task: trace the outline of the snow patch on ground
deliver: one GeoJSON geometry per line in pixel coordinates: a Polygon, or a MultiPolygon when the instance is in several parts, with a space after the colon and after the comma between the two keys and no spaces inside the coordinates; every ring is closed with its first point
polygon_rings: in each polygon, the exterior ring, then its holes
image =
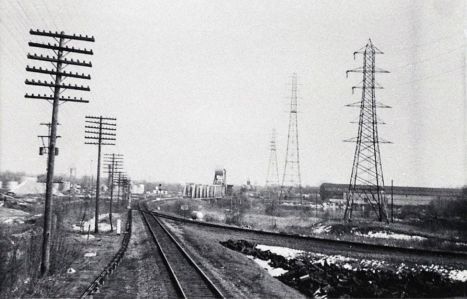
{"type": "Polygon", "coordinates": [[[321,224],[314,227],[313,228],[313,233],[317,234],[328,233],[331,231],[332,227],[328,225],[323,225],[321,224]]]}
{"type": "Polygon", "coordinates": [[[426,238],[424,237],[419,236],[415,235],[411,235],[396,233],[384,231],[380,231],[372,232],[374,231],[370,231],[366,234],[365,234],[358,232],[354,232],[355,235],[358,236],[373,238],[389,239],[410,240],[415,240],[419,241],[426,240],[426,238]]]}
{"type": "Polygon", "coordinates": [[[95,236],[91,234],[89,234],[89,236],[86,234],[85,235],[81,235],[82,238],[84,239],[88,239],[88,236],[89,238],[90,239],[95,239],[95,236]]]}
{"type": "Polygon", "coordinates": [[[275,254],[280,255],[288,259],[292,259],[304,253],[304,251],[300,250],[293,249],[285,247],[275,246],[263,245],[259,244],[254,247],[260,250],[265,251],[269,250],[270,252],[275,254]]]}
{"type": "Polygon", "coordinates": [[[467,281],[467,270],[451,270],[449,274],[449,278],[452,280],[455,280],[465,282],[467,281]]]}
{"type": "MultiPolygon", "coordinates": [[[[95,225],[95,219],[94,217],[86,221],[85,221],[80,225],[73,225],[72,228],[74,231],[87,232],[89,227],[91,232],[94,231],[95,225]]],[[[99,224],[98,222],[99,232],[107,232],[111,230],[111,227],[109,221],[109,214],[107,213],[105,214],[100,214],[98,218],[99,224]]],[[[116,213],[112,213],[113,223],[116,219],[120,218],[120,214],[116,213]]]]}
{"type": "Polygon", "coordinates": [[[3,221],[4,224],[23,224],[24,222],[24,221],[17,217],[11,217],[13,218],[9,218],[3,221]]]}
{"type": "Polygon", "coordinates": [[[30,216],[30,214],[21,210],[2,207],[0,209],[0,223],[9,224],[22,224],[26,218],[30,216]]]}
{"type": "Polygon", "coordinates": [[[267,261],[256,258],[250,255],[247,255],[247,257],[251,259],[264,269],[273,277],[277,277],[283,274],[288,272],[288,271],[282,268],[275,268],[269,265],[270,260],[267,260],[267,261]]]}
{"type": "MultiPolygon", "coordinates": [[[[467,279],[467,270],[450,268],[440,265],[430,264],[432,265],[422,265],[416,264],[410,267],[403,263],[395,265],[385,261],[370,259],[360,259],[348,257],[341,255],[328,255],[320,253],[308,252],[285,247],[264,245],[258,244],[256,248],[263,251],[269,250],[272,253],[280,255],[289,260],[294,258],[310,260],[313,264],[329,265],[333,264],[341,267],[347,270],[355,271],[359,270],[370,271],[374,272],[378,269],[393,269],[397,273],[401,273],[406,271],[417,272],[421,271],[436,272],[452,280],[465,282],[467,279]]],[[[269,265],[269,261],[262,260],[248,256],[265,269],[274,277],[279,276],[288,271],[281,268],[274,268],[269,265]]]]}
{"type": "Polygon", "coordinates": [[[324,255],[325,256],[321,258],[316,261],[315,262],[315,263],[319,263],[322,265],[326,264],[324,263],[331,264],[336,264],[344,262],[354,262],[357,260],[352,258],[351,258],[340,255],[332,255],[328,256],[324,255]]]}

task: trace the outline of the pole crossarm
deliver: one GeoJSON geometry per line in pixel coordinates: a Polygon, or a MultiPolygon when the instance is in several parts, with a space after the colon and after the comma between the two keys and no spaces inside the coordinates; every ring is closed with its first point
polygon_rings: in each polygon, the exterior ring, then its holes
{"type": "Polygon", "coordinates": [[[107,120],[118,120],[115,118],[107,117],[103,117],[89,116],[85,116],[85,118],[90,119],[96,119],[100,120],[98,119],[107,120]]]}
{"type": "MultiPolygon", "coordinates": [[[[37,135],[37,137],[42,138],[50,138],[50,135],[37,135]]],[[[56,138],[61,138],[61,136],[59,135],[57,135],[56,138]]]]}
{"type": "Polygon", "coordinates": [[[48,69],[40,67],[36,68],[35,66],[29,67],[31,66],[27,66],[25,71],[39,73],[53,75],[57,76],[58,75],[59,75],[63,77],[68,77],[81,79],[90,80],[91,76],[87,74],[74,72],[62,71],[58,72],[58,71],[48,69]]]}
{"type": "MultiPolygon", "coordinates": [[[[115,133],[101,132],[102,135],[112,136],[116,136],[116,134],[115,133]]],[[[86,134],[99,134],[99,132],[93,131],[85,131],[86,134]]]]}
{"type": "Polygon", "coordinates": [[[112,164],[119,167],[123,167],[123,160],[119,160],[115,159],[114,160],[110,159],[111,160],[104,159],[104,163],[109,164],[107,165],[112,165],[112,164]]]}
{"type": "Polygon", "coordinates": [[[101,142],[103,143],[95,142],[85,142],[85,144],[90,145],[100,145],[98,144],[103,145],[110,145],[114,146],[117,144],[113,143],[107,143],[101,142]]]}
{"type": "Polygon", "coordinates": [[[117,139],[115,138],[111,138],[101,137],[89,136],[85,136],[85,139],[90,139],[103,140],[107,140],[114,141],[117,139]]]}
{"type": "MultiPolygon", "coordinates": [[[[85,103],[89,103],[89,100],[84,100],[81,98],[72,97],[74,98],[69,97],[62,97],[58,98],[59,101],[64,102],[68,102],[85,103]]],[[[53,101],[54,99],[54,97],[53,96],[49,96],[43,95],[44,96],[32,94],[27,94],[26,93],[25,98],[31,98],[38,99],[49,100],[53,101]]]]}
{"type": "Polygon", "coordinates": [[[94,36],[83,35],[79,34],[79,35],[74,34],[70,35],[71,34],[66,34],[63,32],[55,32],[42,30],[42,31],[38,29],[36,30],[31,29],[30,32],[31,35],[44,36],[56,38],[60,38],[73,40],[86,41],[91,42],[95,42],[95,40],[94,36]]]}
{"type": "Polygon", "coordinates": [[[90,88],[87,86],[82,86],[67,84],[56,84],[52,82],[37,80],[32,80],[26,79],[25,82],[26,85],[32,85],[48,87],[57,87],[63,89],[71,89],[85,91],[90,91],[90,88]]]}
{"type": "Polygon", "coordinates": [[[76,53],[89,55],[93,55],[93,51],[85,48],[82,49],[78,48],[64,46],[60,47],[60,46],[56,44],[52,44],[48,43],[46,44],[33,42],[29,42],[28,45],[31,47],[35,47],[39,48],[50,49],[56,51],[60,51],[76,53]]]}
{"type": "MultiPolygon", "coordinates": [[[[102,127],[102,130],[112,131],[116,131],[116,128],[112,128],[102,127]]],[[[94,126],[90,126],[86,125],[85,128],[88,129],[98,129],[98,130],[101,128],[94,126]]]]}
{"type": "Polygon", "coordinates": [[[116,124],[114,123],[101,122],[97,121],[85,120],[86,123],[93,124],[99,124],[111,126],[116,126],[116,124]]]}
{"type": "MultiPolygon", "coordinates": [[[[70,102],[85,103],[89,103],[89,100],[84,100],[81,98],[72,97],[74,98],[69,97],[59,97],[58,100],[62,102],[70,102]]],[[[41,95],[29,94],[25,94],[25,98],[29,98],[47,100],[52,101],[54,100],[54,96],[41,95]]]]}
{"type": "Polygon", "coordinates": [[[45,56],[41,54],[40,55],[34,54],[29,54],[28,53],[27,58],[33,60],[45,61],[55,63],[60,63],[66,65],[73,65],[87,67],[92,67],[92,63],[90,62],[71,59],[68,59],[64,58],[60,59],[55,57],[51,57],[47,55],[45,56]]]}

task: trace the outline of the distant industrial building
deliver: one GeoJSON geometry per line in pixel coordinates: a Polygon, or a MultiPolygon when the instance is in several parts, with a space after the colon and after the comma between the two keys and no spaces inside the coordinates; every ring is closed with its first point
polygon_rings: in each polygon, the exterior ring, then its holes
{"type": "MultiPolygon", "coordinates": [[[[439,188],[417,187],[395,186],[393,188],[393,193],[394,205],[427,205],[430,201],[435,199],[450,200],[462,198],[462,188],[439,188]]],[[[330,200],[337,203],[344,203],[349,188],[349,184],[341,184],[323,183],[320,187],[320,196],[322,200],[330,200]]],[[[391,194],[391,186],[386,186],[384,191],[389,201],[391,194]]],[[[363,204],[358,202],[355,204],[363,204]]]]}
{"type": "Polygon", "coordinates": [[[222,198],[232,193],[233,185],[226,185],[226,169],[217,169],[214,174],[213,185],[201,184],[189,183],[185,184],[183,191],[183,197],[188,198],[222,198]]]}
{"type": "Polygon", "coordinates": [[[145,185],[143,184],[132,184],[131,187],[131,193],[134,194],[144,194],[145,192],[145,185]]]}

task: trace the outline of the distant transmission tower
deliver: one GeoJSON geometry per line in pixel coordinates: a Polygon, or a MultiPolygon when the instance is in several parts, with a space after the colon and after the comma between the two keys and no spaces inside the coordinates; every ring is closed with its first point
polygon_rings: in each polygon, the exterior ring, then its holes
{"type": "Polygon", "coordinates": [[[292,85],[290,103],[290,108],[288,132],[288,138],[287,143],[285,163],[281,187],[280,199],[292,196],[292,188],[297,187],[300,198],[302,197],[301,188],[301,179],[300,170],[299,153],[298,130],[297,105],[297,75],[295,72],[292,77],[292,85]]]}
{"type": "Polygon", "coordinates": [[[352,217],[353,206],[355,201],[359,201],[360,203],[367,202],[377,215],[379,221],[388,221],[387,212],[387,201],[384,191],[384,182],[379,143],[390,143],[378,137],[378,124],[385,124],[377,118],[376,108],[391,108],[378,102],[375,100],[375,89],[383,89],[375,80],[375,73],[388,73],[390,72],[375,67],[375,54],[384,54],[373,45],[370,39],[365,47],[353,53],[356,54],[363,54],[363,67],[347,71],[347,73],[352,72],[363,73],[363,78],[362,85],[352,87],[352,92],[357,88],[362,90],[361,100],[345,106],[354,107],[359,107],[360,111],[358,123],[358,136],[343,141],[356,143],[354,158],[348,192],[346,196],[346,206],[344,217],[345,221],[350,221],[352,217]]]}
{"type": "Polygon", "coordinates": [[[279,179],[278,164],[277,157],[276,136],[276,131],[274,128],[272,131],[272,135],[270,143],[270,152],[269,161],[266,180],[266,186],[269,187],[275,187],[279,186],[279,179]]]}

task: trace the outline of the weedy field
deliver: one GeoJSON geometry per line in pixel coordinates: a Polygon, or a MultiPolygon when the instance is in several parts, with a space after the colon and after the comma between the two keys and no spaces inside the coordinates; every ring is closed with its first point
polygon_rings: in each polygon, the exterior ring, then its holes
{"type": "Polygon", "coordinates": [[[324,202],[288,203],[281,203],[265,199],[249,198],[243,195],[237,195],[230,199],[205,200],[199,199],[183,199],[151,202],[149,207],[185,217],[201,217],[201,221],[230,224],[242,227],[304,235],[317,236],[334,239],[406,247],[467,251],[467,221],[461,214],[467,215],[467,200],[452,200],[448,205],[435,200],[427,206],[397,206],[394,210],[394,222],[388,223],[375,221],[374,216],[370,213],[369,209],[356,211],[353,221],[349,223],[343,221],[343,209],[324,202]],[[187,210],[182,209],[183,205],[187,210]]]}
{"type": "MultiPolygon", "coordinates": [[[[81,284],[89,283],[118,249],[120,237],[114,237],[115,233],[104,232],[95,236],[87,231],[88,227],[79,225],[92,222],[94,201],[71,201],[57,199],[54,203],[50,276],[44,278],[40,278],[40,270],[42,235],[42,216],[43,206],[40,202],[24,207],[20,210],[15,206],[8,208],[4,206],[0,208],[0,281],[0,298],[27,297],[43,297],[70,296],[70,291],[77,290],[81,284]],[[91,257],[85,257],[85,254],[91,252],[91,257]],[[82,265],[84,267],[78,270],[78,265],[82,265]],[[81,275],[83,279],[75,279],[81,275]],[[89,273],[85,273],[86,268],[89,273]]],[[[109,225],[108,220],[105,216],[108,211],[108,205],[103,203],[101,207],[100,227],[109,225]]],[[[124,206],[114,206],[114,223],[119,216],[119,212],[125,210],[124,206]]]]}

